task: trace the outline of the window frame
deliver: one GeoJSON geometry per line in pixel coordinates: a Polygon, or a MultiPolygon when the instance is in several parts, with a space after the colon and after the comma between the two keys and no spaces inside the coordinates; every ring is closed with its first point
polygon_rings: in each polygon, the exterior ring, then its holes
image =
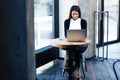
{"type": "MultiPolygon", "coordinates": [[[[59,50],[60,49],[56,48],[53,47],[49,45],[47,46],[46,46],[42,48],[35,50],[35,55],[36,59],[35,57],[36,61],[36,68],[37,68],[51,61],[59,58],[59,50]]],[[[54,33],[53,37],[55,38],[58,38],[59,36],[59,0],[53,0],[53,24],[52,22],[53,26],[53,35],[54,33]]]]}

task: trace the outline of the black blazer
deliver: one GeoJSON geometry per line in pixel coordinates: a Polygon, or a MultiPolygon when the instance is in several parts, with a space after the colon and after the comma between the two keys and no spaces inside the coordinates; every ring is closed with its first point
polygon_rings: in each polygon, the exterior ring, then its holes
{"type": "MultiPolygon", "coordinates": [[[[65,38],[67,35],[67,31],[69,28],[70,23],[70,19],[66,19],[64,22],[64,26],[65,38]]],[[[81,19],[80,26],[81,24],[81,29],[86,29],[87,29],[87,25],[87,21],[85,19],[81,19]]],[[[87,30],[86,30],[86,34],[87,32],[87,30]]]]}

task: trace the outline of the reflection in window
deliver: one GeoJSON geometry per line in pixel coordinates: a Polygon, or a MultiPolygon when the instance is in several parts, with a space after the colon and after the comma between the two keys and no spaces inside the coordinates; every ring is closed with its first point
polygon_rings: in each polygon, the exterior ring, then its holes
{"type": "Polygon", "coordinates": [[[34,28],[35,32],[34,30],[35,34],[35,50],[37,50],[38,49],[46,46],[49,45],[49,39],[53,38],[53,30],[52,23],[53,11],[53,7],[52,0],[34,0],[34,28]]]}

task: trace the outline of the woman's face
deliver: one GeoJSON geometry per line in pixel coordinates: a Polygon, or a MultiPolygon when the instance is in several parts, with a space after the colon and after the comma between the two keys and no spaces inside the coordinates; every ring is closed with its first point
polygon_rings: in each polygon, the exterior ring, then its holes
{"type": "Polygon", "coordinates": [[[77,20],[79,18],[79,14],[78,11],[72,11],[71,15],[73,19],[73,20],[77,20]]]}

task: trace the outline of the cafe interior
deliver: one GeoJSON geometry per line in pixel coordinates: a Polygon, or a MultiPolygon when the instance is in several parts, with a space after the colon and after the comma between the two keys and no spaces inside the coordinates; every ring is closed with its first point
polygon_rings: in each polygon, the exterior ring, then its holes
{"type": "MultiPolygon", "coordinates": [[[[69,43],[71,49],[67,50],[66,45],[68,46],[68,42],[65,42],[61,40],[66,40],[66,37],[64,35],[64,21],[69,17],[69,13],[71,6],[76,5],[80,6],[81,13],[81,17],[87,21],[87,37],[88,41],[79,44],[82,45],[88,45],[87,49],[82,53],[82,57],[80,63],[80,68],[82,80],[120,80],[120,43],[120,5],[120,1],[118,0],[62,0],[10,0],[12,1],[6,0],[0,0],[0,9],[1,7],[0,17],[1,21],[0,26],[0,37],[1,35],[0,42],[0,64],[1,62],[0,71],[1,79],[4,80],[77,80],[74,78],[72,79],[68,77],[71,70],[67,70],[64,66],[67,62],[68,57],[66,56],[67,52],[75,47],[77,43],[69,43]]],[[[75,70],[73,70],[72,74],[75,75],[75,70]]]]}

